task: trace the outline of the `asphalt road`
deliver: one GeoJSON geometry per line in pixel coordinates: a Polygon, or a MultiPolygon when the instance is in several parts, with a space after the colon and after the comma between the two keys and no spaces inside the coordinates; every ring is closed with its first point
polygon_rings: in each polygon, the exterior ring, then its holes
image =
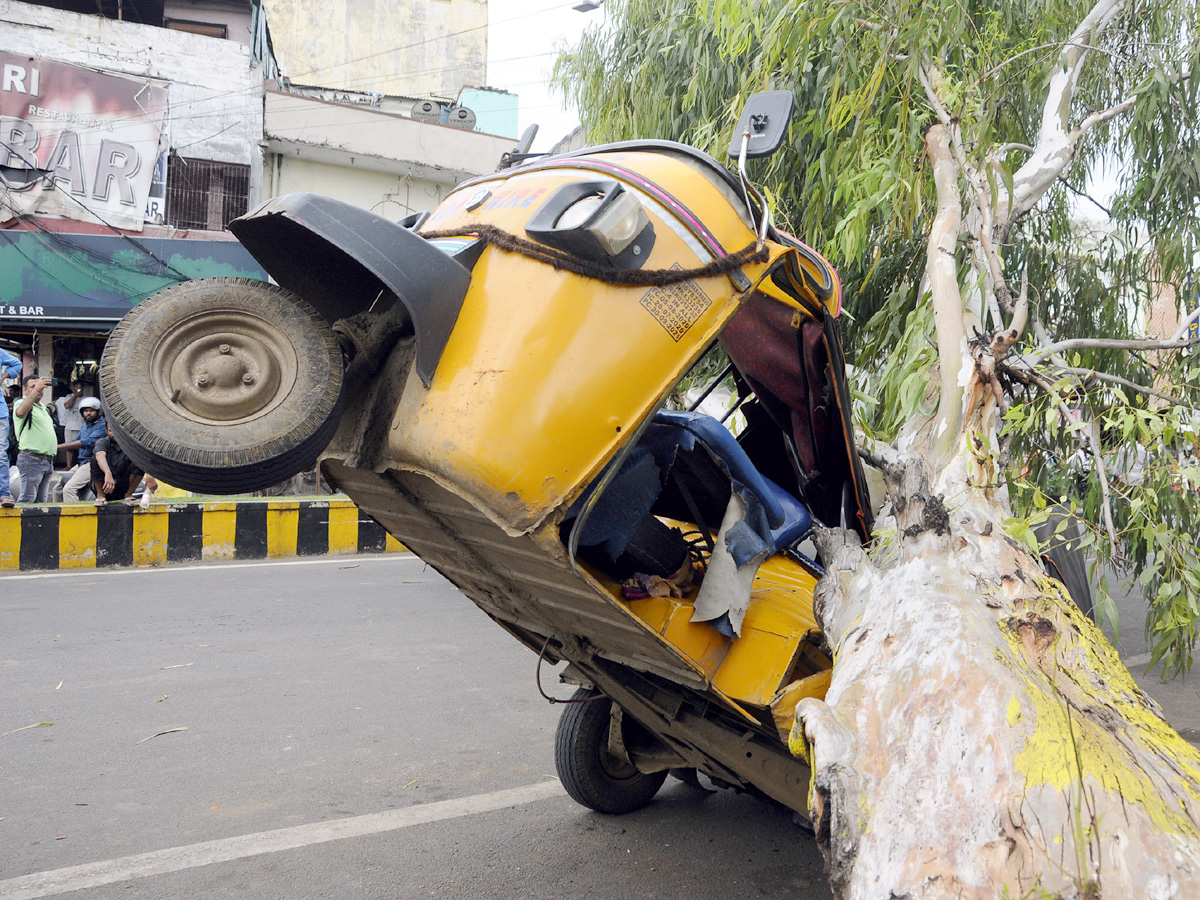
{"type": "MultiPolygon", "coordinates": [[[[262,898],[622,898],[829,897],[816,848],[784,810],[728,791],[702,793],[670,780],[649,808],[624,817],[602,817],[570,802],[554,779],[553,734],[559,711],[537,696],[534,658],[431,570],[410,556],[391,556],[0,576],[0,899],[73,896],[90,900],[211,897],[262,898]]],[[[546,688],[563,698],[571,692],[544,670],[546,688]]]]}

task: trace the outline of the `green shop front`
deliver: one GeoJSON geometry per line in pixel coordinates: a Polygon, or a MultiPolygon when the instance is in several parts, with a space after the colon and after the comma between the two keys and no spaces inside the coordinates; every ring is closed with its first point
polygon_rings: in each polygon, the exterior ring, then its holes
{"type": "Polygon", "coordinates": [[[63,385],[54,394],[64,393],[70,380],[81,379],[88,394],[94,393],[95,370],[108,335],[126,312],[143,299],[172,284],[191,279],[226,276],[267,280],[267,274],[228,232],[201,232],[149,226],[134,234],[89,229],[86,223],[24,218],[14,227],[0,228],[0,346],[25,360],[25,372],[59,378],[63,385]],[[74,230],[59,230],[69,224],[74,230]]]}

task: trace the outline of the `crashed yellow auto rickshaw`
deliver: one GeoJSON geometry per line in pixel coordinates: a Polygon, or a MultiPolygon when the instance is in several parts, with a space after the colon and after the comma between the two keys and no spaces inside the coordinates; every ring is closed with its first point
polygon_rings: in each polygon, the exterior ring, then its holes
{"type": "Polygon", "coordinates": [[[278,284],[223,278],[175,285],[135,307],[114,331],[101,362],[102,396],[112,428],[137,464],[169,482],[202,492],[233,493],[269,486],[319,460],[326,478],[542,660],[567,663],[560,677],[579,687],[561,720],[555,746],[559,775],[572,798],[603,813],[625,813],[649,802],[669,772],[762,793],[806,815],[810,772],[786,746],[798,699],[825,694],[831,657],[813,613],[813,589],[823,569],[800,545],[817,522],[854,528],[866,539],[871,523],[853,437],[836,320],[841,288],[831,265],[799,241],[779,231],[746,174],[747,160],[775,152],[786,132],[792,96],[775,92],[751,98],[730,147],[737,173],[697,150],[666,141],[629,142],[521,162],[458,186],[436,210],[397,223],[328,198],[303,193],[271,200],[230,227],[278,284]],[[730,361],[745,426],[736,437],[719,420],[668,402],[719,343],[730,361]]]}

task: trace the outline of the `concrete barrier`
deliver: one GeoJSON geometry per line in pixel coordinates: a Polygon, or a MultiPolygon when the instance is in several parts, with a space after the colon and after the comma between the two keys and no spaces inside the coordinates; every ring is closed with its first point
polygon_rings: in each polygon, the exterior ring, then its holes
{"type": "Polygon", "coordinates": [[[114,503],[100,509],[91,504],[22,507],[0,511],[0,571],[136,566],[193,561],[255,559],[403,551],[404,547],[347,499],[310,499],[284,498],[220,502],[156,501],[147,511],[114,503]]]}

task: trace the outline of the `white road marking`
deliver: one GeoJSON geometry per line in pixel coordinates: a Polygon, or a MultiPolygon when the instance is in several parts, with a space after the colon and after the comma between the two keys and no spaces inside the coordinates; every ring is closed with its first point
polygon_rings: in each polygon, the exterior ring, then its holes
{"type": "Polygon", "coordinates": [[[211,561],[202,563],[183,565],[166,564],[153,567],[96,568],[46,571],[22,574],[0,574],[0,582],[35,579],[68,578],[127,575],[131,574],[140,575],[153,573],[197,570],[216,571],[227,569],[295,565],[336,565],[346,568],[352,568],[364,563],[404,560],[422,562],[419,557],[407,552],[394,552],[382,554],[333,556],[316,559],[286,558],[237,562],[211,561]]]}
{"type": "Polygon", "coordinates": [[[5,900],[27,900],[180,871],[186,869],[344,839],[377,834],[422,824],[478,814],[563,796],[565,792],[558,781],[550,780],[521,787],[349,818],[340,819],[205,842],[28,875],[0,881],[0,899],[5,900]]]}

